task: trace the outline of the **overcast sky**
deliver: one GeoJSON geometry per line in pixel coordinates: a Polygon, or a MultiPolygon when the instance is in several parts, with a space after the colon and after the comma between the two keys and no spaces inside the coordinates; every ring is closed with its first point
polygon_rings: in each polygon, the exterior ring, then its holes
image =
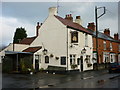
{"type": "MultiPolygon", "coordinates": [[[[34,36],[35,34],[35,29],[36,23],[39,21],[41,24],[47,18],[48,14],[48,8],[50,7],[57,6],[57,1],[55,2],[2,2],[0,3],[0,7],[2,7],[2,9],[0,9],[0,12],[3,14],[0,14],[0,18],[2,18],[2,22],[0,22],[0,27],[3,27],[1,28],[0,29],[0,33],[2,30],[2,36],[0,38],[0,43],[2,43],[2,45],[7,45],[12,42],[14,34],[15,31],[17,27],[24,27],[27,31],[28,36],[34,36]]],[[[111,30],[111,34],[113,37],[113,34],[118,32],[118,2],[62,2],[62,0],[59,0],[59,2],[58,15],[64,18],[66,14],[70,14],[71,13],[74,18],[74,20],[76,15],[80,15],[83,23],[81,24],[85,27],[87,27],[88,23],[91,22],[95,22],[95,11],[94,13],[95,6],[101,7],[104,6],[106,7],[106,14],[100,18],[99,17],[98,23],[100,32],[102,29],[102,32],[105,28],[109,28],[111,30]]],[[[98,11],[98,15],[100,15],[103,11],[103,9],[102,9],[98,11]]],[[[8,0],[4,0],[6,1],[8,0]]]]}

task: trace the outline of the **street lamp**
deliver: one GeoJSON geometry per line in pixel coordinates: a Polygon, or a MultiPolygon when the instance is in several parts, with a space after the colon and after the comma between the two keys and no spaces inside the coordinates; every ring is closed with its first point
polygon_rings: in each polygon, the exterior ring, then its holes
{"type": "Polygon", "coordinates": [[[84,49],[86,48],[82,49],[81,53],[83,54],[86,53],[86,49],[84,49]]]}
{"type": "Polygon", "coordinates": [[[47,49],[43,48],[45,49],[42,51],[45,56],[47,53],[47,49]]]}
{"type": "Polygon", "coordinates": [[[106,13],[105,11],[105,7],[97,7],[96,5],[95,10],[95,16],[96,28],[96,50],[97,62],[97,68],[98,66],[99,61],[98,50],[98,24],[97,20],[106,13]],[[97,10],[100,9],[103,8],[104,10],[104,11],[99,17],[97,14],[97,10]]]}

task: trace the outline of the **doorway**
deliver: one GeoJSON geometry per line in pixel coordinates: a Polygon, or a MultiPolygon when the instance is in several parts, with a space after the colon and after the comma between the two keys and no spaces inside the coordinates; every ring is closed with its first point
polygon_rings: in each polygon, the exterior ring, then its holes
{"type": "Polygon", "coordinates": [[[81,61],[80,59],[81,63],[80,61],[81,66],[80,64],[81,68],[81,73],[83,70],[83,56],[80,57],[81,61]]]}
{"type": "Polygon", "coordinates": [[[35,55],[35,70],[38,71],[39,71],[39,55],[35,55]]]}

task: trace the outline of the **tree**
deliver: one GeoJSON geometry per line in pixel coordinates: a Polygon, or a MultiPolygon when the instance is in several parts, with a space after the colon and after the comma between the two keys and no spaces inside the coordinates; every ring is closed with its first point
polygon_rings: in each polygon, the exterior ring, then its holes
{"type": "Polygon", "coordinates": [[[25,28],[21,28],[23,27],[19,28],[16,28],[16,31],[14,35],[13,42],[14,43],[18,43],[23,39],[27,37],[27,36],[25,28]]]}

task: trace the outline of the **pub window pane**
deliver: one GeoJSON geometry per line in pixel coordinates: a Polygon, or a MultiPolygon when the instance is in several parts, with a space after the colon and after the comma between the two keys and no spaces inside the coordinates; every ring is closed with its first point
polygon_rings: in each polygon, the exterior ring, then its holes
{"type": "Polygon", "coordinates": [[[74,31],[75,32],[71,32],[71,43],[78,43],[78,32],[74,31]]]}
{"type": "Polygon", "coordinates": [[[66,65],[66,57],[61,57],[61,65],[66,65]]]}
{"type": "Polygon", "coordinates": [[[47,56],[45,56],[45,63],[49,63],[49,57],[47,56]]]}

